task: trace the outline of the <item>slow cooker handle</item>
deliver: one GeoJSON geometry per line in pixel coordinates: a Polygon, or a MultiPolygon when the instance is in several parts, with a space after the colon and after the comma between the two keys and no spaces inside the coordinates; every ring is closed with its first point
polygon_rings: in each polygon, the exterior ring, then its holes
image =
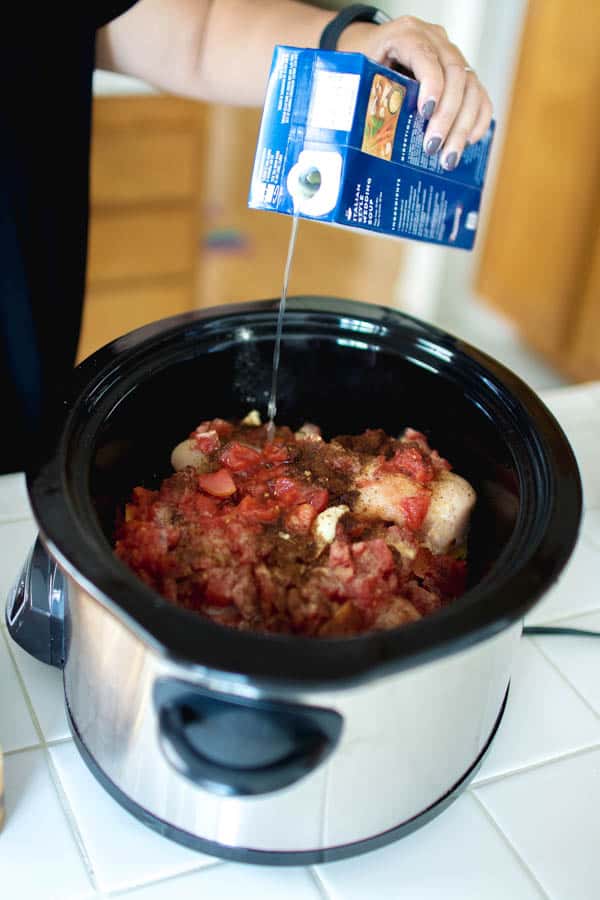
{"type": "Polygon", "coordinates": [[[332,710],[273,701],[254,700],[221,694],[173,679],[162,679],[156,684],[154,693],[158,714],[160,744],[169,763],[198,786],[221,796],[244,796],[268,793],[290,785],[309,773],[329,755],[337,743],[342,727],[342,716],[332,710]]]}
{"type": "Polygon", "coordinates": [[[27,652],[40,661],[62,669],[64,665],[64,619],[66,584],[63,574],[49,555],[38,536],[27,558],[21,572],[9,593],[6,606],[6,621],[9,632],[14,640],[27,652]]]}

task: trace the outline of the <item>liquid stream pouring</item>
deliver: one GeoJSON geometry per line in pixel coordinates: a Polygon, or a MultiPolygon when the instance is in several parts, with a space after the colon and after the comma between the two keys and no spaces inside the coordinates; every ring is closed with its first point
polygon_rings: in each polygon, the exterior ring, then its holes
{"type": "Polygon", "coordinates": [[[467,147],[454,171],[443,170],[438,156],[428,156],[422,147],[426,123],[417,108],[419,82],[370,60],[361,54],[277,46],[274,52],[255,157],[248,204],[252,208],[282,213],[293,217],[274,352],[272,383],[267,415],[272,430],[277,408],[277,378],[285,304],[299,218],[311,219],[344,228],[470,250],[475,242],[483,186],[495,127],[494,121],[481,141],[467,147]]]}

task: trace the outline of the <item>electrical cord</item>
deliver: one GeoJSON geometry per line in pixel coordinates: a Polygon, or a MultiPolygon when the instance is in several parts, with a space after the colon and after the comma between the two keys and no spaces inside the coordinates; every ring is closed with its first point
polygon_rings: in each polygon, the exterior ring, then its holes
{"type": "Polygon", "coordinates": [[[523,635],[552,635],[596,637],[600,637],[600,632],[567,627],[551,626],[528,626],[523,629],[523,635]]]}

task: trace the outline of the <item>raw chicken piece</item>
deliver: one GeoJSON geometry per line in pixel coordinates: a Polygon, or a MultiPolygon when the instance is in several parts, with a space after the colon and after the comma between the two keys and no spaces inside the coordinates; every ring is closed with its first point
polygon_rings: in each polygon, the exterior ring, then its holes
{"type": "Polygon", "coordinates": [[[355,514],[372,519],[379,518],[420,533],[424,544],[436,554],[446,553],[464,541],[470,515],[476,500],[476,493],[466,480],[454,473],[442,470],[437,473],[435,479],[425,486],[400,473],[378,472],[376,464],[368,464],[354,484],[360,493],[353,509],[355,514]]]}
{"type": "Polygon", "coordinates": [[[402,508],[405,501],[413,497],[422,497],[425,501],[428,497],[429,491],[407,476],[400,473],[377,472],[378,464],[374,462],[367,465],[361,472],[354,485],[359,492],[359,496],[354,506],[354,512],[359,516],[371,519],[379,518],[388,522],[394,522],[399,525],[405,525],[406,515],[402,508]]]}
{"type": "Polygon", "coordinates": [[[447,553],[452,549],[461,546],[465,541],[470,516],[476,501],[476,493],[469,483],[462,477],[452,472],[441,471],[432,484],[432,495],[428,511],[423,524],[423,532],[426,544],[433,553],[447,553]]]}

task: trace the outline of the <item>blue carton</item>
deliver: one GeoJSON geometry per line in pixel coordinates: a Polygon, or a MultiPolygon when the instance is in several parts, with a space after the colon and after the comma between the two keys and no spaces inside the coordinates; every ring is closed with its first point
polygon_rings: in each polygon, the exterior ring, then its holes
{"type": "Polygon", "coordinates": [[[482,140],[466,148],[457,169],[449,173],[442,168],[437,157],[426,156],[422,148],[426,123],[417,110],[418,82],[375,63],[361,54],[277,46],[274,52],[254,164],[248,205],[252,208],[267,210],[396,237],[415,239],[468,250],[473,247],[478,223],[481,195],[494,129],[494,122],[482,140]]]}

